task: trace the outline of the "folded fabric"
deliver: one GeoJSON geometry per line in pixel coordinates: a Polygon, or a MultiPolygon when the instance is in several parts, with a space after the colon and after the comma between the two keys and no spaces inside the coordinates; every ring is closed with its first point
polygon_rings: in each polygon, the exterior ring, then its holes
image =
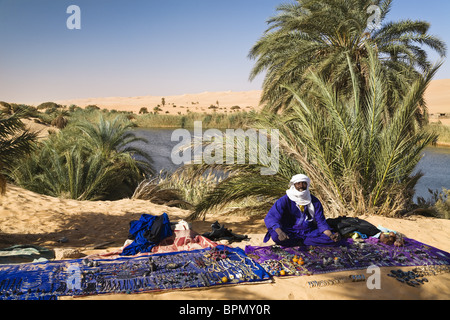
{"type": "Polygon", "coordinates": [[[53,250],[38,246],[34,245],[17,245],[6,248],[0,249],[0,264],[10,264],[34,262],[45,261],[50,260],[55,258],[55,253],[53,250]]]}
{"type": "Polygon", "coordinates": [[[205,237],[198,234],[192,230],[179,230],[175,229],[173,235],[164,239],[157,245],[152,248],[152,253],[162,253],[182,251],[189,251],[207,248],[212,248],[217,246],[218,244],[211,240],[205,237]]]}
{"type": "Polygon", "coordinates": [[[151,252],[152,248],[162,240],[172,235],[171,223],[168,216],[165,212],[162,216],[156,216],[145,214],[143,214],[139,220],[130,222],[130,238],[134,240],[131,244],[125,247],[122,252],[121,256],[135,255],[139,253],[151,252]]]}

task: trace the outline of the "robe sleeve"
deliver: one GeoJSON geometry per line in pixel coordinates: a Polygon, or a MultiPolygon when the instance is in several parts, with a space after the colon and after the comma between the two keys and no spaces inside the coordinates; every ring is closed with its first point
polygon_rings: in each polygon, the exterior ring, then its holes
{"type": "Polygon", "coordinates": [[[323,207],[320,201],[316,198],[313,204],[314,204],[315,212],[314,217],[317,223],[318,230],[322,233],[327,230],[331,230],[329,226],[326,221],[323,211],[323,207]]]}
{"type": "Polygon", "coordinates": [[[283,197],[278,200],[275,203],[269,211],[264,220],[267,228],[270,229],[274,230],[278,228],[281,228],[282,224],[281,221],[283,214],[285,211],[287,207],[288,203],[288,201],[286,201],[286,197],[283,197]]]}

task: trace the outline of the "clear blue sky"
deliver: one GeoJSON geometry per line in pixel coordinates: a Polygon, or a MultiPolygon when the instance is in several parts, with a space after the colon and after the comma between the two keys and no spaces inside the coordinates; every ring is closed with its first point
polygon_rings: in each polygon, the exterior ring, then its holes
{"type": "MultiPolygon", "coordinates": [[[[248,52],[267,27],[266,20],[274,14],[276,6],[289,0],[80,0],[0,0],[0,100],[23,103],[34,103],[65,99],[112,96],[171,95],[209,91],[244,91],[261,89],[262,76],[251,82],[247,79],[254,62],[247,58],[248,52]],[[68,30],[65,22],[70,15],[66,13],[67,6],[77,4],[81,9],[81,30],[68,30]]],[[[427,20],[433,25],[429,33],[439,36],[450,46],[450,0],[396,0],[388,20],[397,20],[407,18],[427,20]]],[[[450,79],[450,63],[446,62],[435,79],[450,79]]],[[[439,58],[435,55],[431,55],[433,62],[439,58]]]]}

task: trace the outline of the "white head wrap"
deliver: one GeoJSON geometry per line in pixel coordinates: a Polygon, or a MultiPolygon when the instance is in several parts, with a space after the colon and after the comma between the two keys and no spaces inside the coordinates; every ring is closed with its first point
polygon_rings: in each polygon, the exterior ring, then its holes
{"type": "Polygon", "coordinates": [[[295,175],[291,180],[289,185],[290,187],[286,192],[290,200],[294,201],[297,205],[304,206],[308,206],[311,202],[311,196],[309,188],[310,186],[310,180],[306,175],[300,174],[299,175],[295,175]],[[307,189],[304,191],[299,191],[296,189],[294,184],[299,182],[306,182],[307,184],[307,189]]]}

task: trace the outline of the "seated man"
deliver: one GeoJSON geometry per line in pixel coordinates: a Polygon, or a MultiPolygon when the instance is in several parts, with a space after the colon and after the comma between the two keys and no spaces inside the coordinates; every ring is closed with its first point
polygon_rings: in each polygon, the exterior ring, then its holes
{"type": "Polygon", "coordinates": [[[263,242],[267,242],[271,237],[276,244],[287,247],[291,246],[306,245],[318,246],[335,245],[339,242],[340,238],[339,234],[332,232],[325,219],[322,205],[318,199],[309,193],[310,179],[304,175],[295,175],[290,182],[290,188],[286,191],[286,195],[279,199],[269,211],[264,220],[268,231],[263,242]]]}

